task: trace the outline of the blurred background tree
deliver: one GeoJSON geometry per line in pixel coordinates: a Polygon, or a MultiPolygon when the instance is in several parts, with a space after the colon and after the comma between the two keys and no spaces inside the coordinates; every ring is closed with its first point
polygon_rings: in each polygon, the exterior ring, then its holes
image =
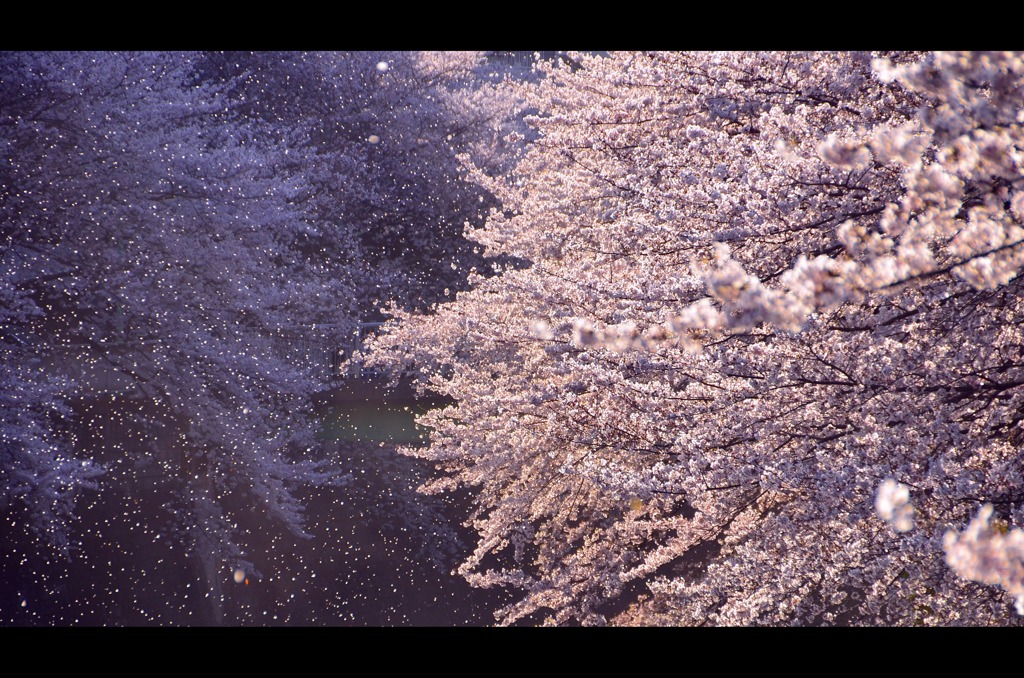
{"type": "Polygon", "coordinates": [[[169,602],[132,618],[140,622],[223,621],[222,586],[237,571],[255,582],[286,570],[287,553],[274,565],[254,563],[254,544],[271,553],[310,536],[300,496],[312,487],[345,487],[355,469],[320,440],[313,396],[331,387],[332,353],[352,343],[360,321],[378,319],[385,299],[421,308],[461,285],[470,267],[484,261],[462,230],[481,222],[494,198],[463,178],[457,156],[502,116],[501,97],[484,94],[473,75],[481,56],[470,53],[7,53],[0,56],[0,124],[3,128],[0,347],[4,384],[2,450],[5,610],[49,598],[50,622],[118,620],[144,585],[162,585],[169,602]],[[67,557],[105,569],[139,555],[131,594],[113,595],[114,579],[90,585],[69,581],[67,557]]]}

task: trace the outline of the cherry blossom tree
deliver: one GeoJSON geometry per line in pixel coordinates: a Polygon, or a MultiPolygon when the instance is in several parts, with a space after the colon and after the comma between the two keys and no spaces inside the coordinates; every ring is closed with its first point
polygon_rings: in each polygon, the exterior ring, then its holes
{"type": "Polygon", "coordinates": [[[503,202],[475,237],[490,255],[507,254],[530,266],[472,278],[473,287],[429,315],[403,314],[376,346],[380,360],[419,374],[423,385],[456,401],[421,418],[432,430],[430,447],[406,451],[433,461],[445,475],[422,488],[429,493],[474,488],[478,546],[459,569],[475,586],[516,588],[521,597],[496,613],[500,622],[655,624],[1019,624],[1024,488],[1019,447],[1024,403],[1019,269],[1024,257],[1022,147],[1024,60],[1019,54],[628,53],[575,58],[579,68],[540,65],[544,78],[521,89],[537,136],[510,176],[479,176],[503,202]]]}

